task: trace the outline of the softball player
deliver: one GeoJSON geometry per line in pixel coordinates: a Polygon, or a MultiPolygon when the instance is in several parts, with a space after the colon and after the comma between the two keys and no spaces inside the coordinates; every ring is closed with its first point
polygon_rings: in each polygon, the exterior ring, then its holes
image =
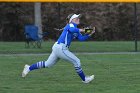
{"type": "Polygon", "coordinates": [[[69,21],[67,25],[65,26],[63,31],[59,38],[55,43],[52,48],[52,52],[49,57],[48,60],[44,61],[40,61],[34,64],[33,64],[30,66],[26,64],[24,67],[22,74],[22,77],[24,77],[31,71],[37,69],[50,67],[54,65],[60,58],[68,61],[73,64],[74,67],[77,73],[80,77],[81,78],[83,83],[88,83],[94,79],[94,75],[89,76],[85,76],[85,75],[81,67],[80,59],[78,58],[71,52],[69,50],[70,45],[73,39],[76,38],[81,41],[84,41],[88,39],[95,31],[94,29],[90,34],[86,35],[82,35],[81,32],[83,32],[86,30],[77,28],[77,26],[80,22],[80,19],[79,19],[81,15],[80,14],[76,15],[78,14],[72,14],[68,16],[69,21]]]}

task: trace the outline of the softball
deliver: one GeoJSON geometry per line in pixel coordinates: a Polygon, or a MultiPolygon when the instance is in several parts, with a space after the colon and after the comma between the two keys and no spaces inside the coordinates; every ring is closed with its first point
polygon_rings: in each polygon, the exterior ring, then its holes
{"type": "Polygon", "coordinates": [[[87,30],[86,33],[90,33],[91,31],[92,30],[87,30]]]}

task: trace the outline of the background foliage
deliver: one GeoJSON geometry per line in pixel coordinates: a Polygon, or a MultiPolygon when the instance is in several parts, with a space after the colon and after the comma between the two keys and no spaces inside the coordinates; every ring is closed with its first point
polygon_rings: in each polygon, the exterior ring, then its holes
{"type": "MultiPolygon", "coordinates": [[[[56,40],[61,32],[53,30],[55,29],[53,28],[61,28],[65,26],[66,22],[66,18],[68,14],[73,13],[79,13],[83,14],[83,17],[81,18],[81,22],[85,24],[87,25],[85,26],[96,26],[97,30],[96,34],[95,35],[92,39],[97,40],[104,40],[108,41],[115,40],[133,40],[134,36],[133,30],[134,20],[134,10],[133,3],[42,3],[42,19],[43,31],[48,33],[47,39],[51,39],[56,40]]],[[[24,26],[28,24],[34,24],[34,3],[0,3],[0,40],[3,41],[23,41],[24,39],[24,26]]],[[[140,31],[138,31],[138,36],[140,36],[140,31]]],[[[138,24],[139,26],[139,21],[138,24]]]]}

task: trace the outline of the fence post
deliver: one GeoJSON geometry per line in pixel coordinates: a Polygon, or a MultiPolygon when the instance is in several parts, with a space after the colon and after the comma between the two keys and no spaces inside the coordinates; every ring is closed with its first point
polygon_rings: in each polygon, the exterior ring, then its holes
{"type": "Polygon", "coordinates": [[[38,3],[38,2],[34,4],[34,8],[35,22],[35,26],[39,27],[38,28],[38,35],[41,39],[42,37],[42,25],[41,12],[41,3],[38,3]]]}

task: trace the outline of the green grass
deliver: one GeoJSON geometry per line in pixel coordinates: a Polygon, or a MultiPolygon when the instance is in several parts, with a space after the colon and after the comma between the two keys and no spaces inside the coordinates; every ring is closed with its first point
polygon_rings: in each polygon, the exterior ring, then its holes
{"type": "MultiPolygon", "coordinates": [[[[135,51],[135,49],[134,42],[132,41],[115,41],[105,42],[101,41],[103,42],[91,41],[93,42],[72,42],[70,49],[71,51],[76,52],[131,52],[135,51]]],[[[0,42],[0,51],[1,55],[3,53],[50,53],[51,51],[51,47],[53,46],[54,42],[44,42],[42,43],[42,47],[41,49],[35,48],[32,47],[32,46],[29,48],[25,48],[25,43],[23,42],[0,42]]],[[[140,40],[138,43],[138,51],[140,51],[140,40]]]]}
{"type": "Polygon", "coordinates": [[[95,79],[92,83],[88,84],[83,84],[80,79],[75,72],[73,66],[69,63],[62,60],[59,61],[55,66],[51,68],[47,68],[34,71],[33,71],[25,78],[21,78],[21,73],[25,64],[32,64],[36,62],[37,61],[43,60],[48,58],[48,55],[38,56],[40,55],[29,55],[21,56],[17,54],[18,55],[13,55],[9,56],[1,55],[0,58],[0,93],[139,93],[140,89],[140,54],[97,54],[87,55],[81,54],[77,55],[81,60],[82,65],[84,72],[88,75],[95,74],[95,79]]]}

